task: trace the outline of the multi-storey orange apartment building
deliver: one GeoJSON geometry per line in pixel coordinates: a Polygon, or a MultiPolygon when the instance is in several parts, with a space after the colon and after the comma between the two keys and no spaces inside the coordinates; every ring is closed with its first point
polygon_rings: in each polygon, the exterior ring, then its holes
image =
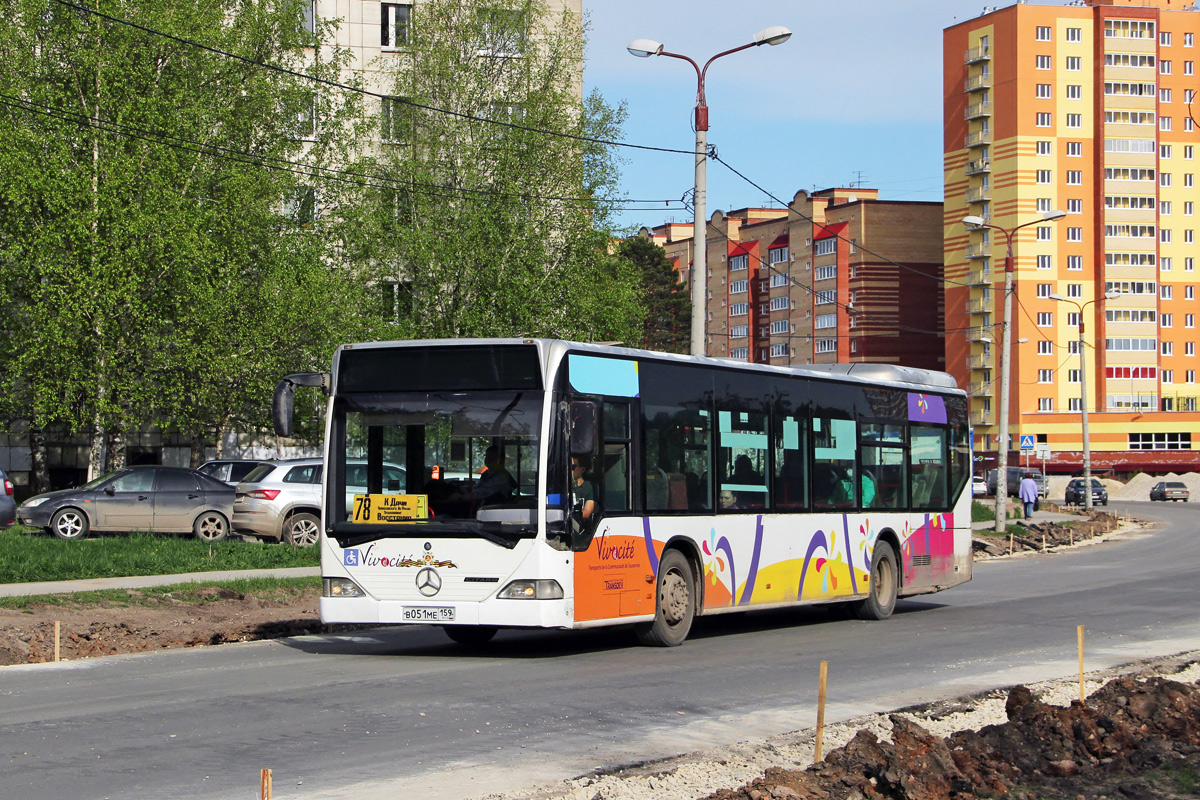
{"type": "MultiPolygon", "coordinates": [[[[775,365],[862,362],[885,363],[943,370],[941,203],[882,201],[874,188],[834,188],[813,193],[797,192],[788,209],[746,208],[711,215],[707,238],[707,354],[775,365]]],[[[685,281],[691,278],[692,224],[670,223],[639,232],[662,245],[685,281]]]]}
{"type": "Polygon", "coordinates": [[[1023,3],[992,11],[944,30],[946,342],[947,369],[970,391],[976,451],[995,451],[998,443],[1006,247],[1002,230],[962,224],[965,217],[981,217],[988,224],[1014,233],[1012,253],[1013,297],[1009,429],[1015,462],[1018,437],[1049,446],[1048,471],[1073,472],[1083,463],[1083,382],[1085,378],[1093,469],[1164,471],[1200,468],[1192,448],[1200,423],[1196,319],[1200,314],[1196,245],[1200,132],[1191,114],[1200,50],[1200,14],[1186,11],[1182,0],[1082,0],[1067,6],[1023,3]],[[1066,216],[1039,225],[1042,215],[1060,211],[1066,216]]]}

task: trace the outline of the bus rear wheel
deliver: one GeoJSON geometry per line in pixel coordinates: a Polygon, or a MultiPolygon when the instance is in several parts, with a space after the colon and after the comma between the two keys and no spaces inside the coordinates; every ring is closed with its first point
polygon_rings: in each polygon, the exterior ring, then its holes
{"type": "Polygon", "coordinates": [[[659,567],[657,582],[656,615],[653,622],[640,624],[636,630],[640,643],[650,646],[678,646],[686,639],[695,615],[696,605],[696,584],[691,564],[679,550],[668,550],[664,554],[659,567]]]}
{"type": "Polygon", "coordinates": [[[449,638],[458,644],[466,646],[482,646],[491,640],[499,629],[495,626],[446,625],[443,629],[449,638]]]}
{"type": "Polygon", "coordinates": [[[864,620],[884,620],[891,616],[895,606],[898,589],[898,575],[895,552],[889,543],[880,541],[874,546],[871,567],[869,593],[867,599],[856,601],[853,605],[856,616],[864,620]]]}

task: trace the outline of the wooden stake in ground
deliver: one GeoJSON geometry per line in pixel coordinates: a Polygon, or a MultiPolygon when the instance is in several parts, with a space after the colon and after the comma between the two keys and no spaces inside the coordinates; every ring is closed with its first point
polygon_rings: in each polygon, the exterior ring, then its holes
{"type": "Polygon", "coordinates": [[[824,711],[826,695],[827,677],[827,662],[821,661],[820,668],[818,702],[814,762],[820,762],[822,757],[822,748],[824,717],[824,711]]]}
{"type": "Polygon", "coordinates": [[[1085,703],[1084,662],[1084,625],[1079,625],[1077,629],[1079,665],[1079,676],[1080,698],[1081,703],[1085,703]]]}
{"type": "Polygon", "coordinates": [[[54,662],[60,662],[60,635],[61,629],[59,620],[54,620],[54,662]]]}
{"type": "Polygon", "coordinates": [[[260,800],[272,800],[272,773],[271,769],[262,769],[260,779],[260,800]]]}

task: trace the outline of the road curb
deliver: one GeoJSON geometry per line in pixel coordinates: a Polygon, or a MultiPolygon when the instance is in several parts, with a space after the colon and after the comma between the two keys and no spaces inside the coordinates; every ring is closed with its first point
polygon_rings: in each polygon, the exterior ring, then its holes
{"type": "Polygon", "coordinates": [[[0,597],[57,594],[127,588],[138,588],[199,582],[226,581],[250,578],[270,577],[277,578],[319,577],[321,573],[320,567],[300,567],[296,568],[283,568],[184,573],[180,574],[119,577],[63,581],[4,584],[0,585],[0,597]]]}

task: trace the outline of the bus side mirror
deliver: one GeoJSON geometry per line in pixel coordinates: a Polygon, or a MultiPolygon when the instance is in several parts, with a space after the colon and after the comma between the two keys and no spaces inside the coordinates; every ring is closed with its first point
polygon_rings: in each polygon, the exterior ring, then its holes
{"type": "Polygon", "coordinates": [[[298,385],[324,388],[328,393],[329,381],[329,375],[325,373],[302,373],[289,375],[280,381],[274,392],[272,408],[272,416],[275,435],[281,437],[291,437],[293,430],[294,387],[298,385]]]}
{"type": "Polygon", "coordinates": [[[572,401],[570,405],[570,456],[587,456],[595,453],[598,437],[598,417],[596,403],[589,401],[572,401]]]}

